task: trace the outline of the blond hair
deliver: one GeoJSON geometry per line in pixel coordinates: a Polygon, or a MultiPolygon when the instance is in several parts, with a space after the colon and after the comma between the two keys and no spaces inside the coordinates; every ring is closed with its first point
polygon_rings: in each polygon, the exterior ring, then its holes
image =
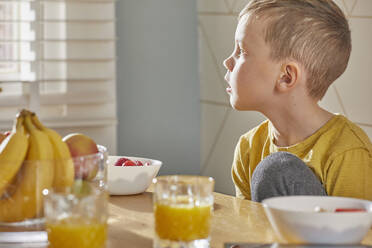
{"type": "Polygon", "coordinates": [[[351,51],[351,37],[348,22],[345,16],[339,7],[331,0],[251,0],[241,12],[239,18],[248,13],[258,17],[262,16],[266,23],[266,27],[264,31],[264,37],[265,41],[271,48],[271,58],[277,61],[288,59],[293,59],[302,64],[307,72],[307,88],[310,96],[321,99],[325,94],[328,88],[346,69],[349,59],[351,51]]]}

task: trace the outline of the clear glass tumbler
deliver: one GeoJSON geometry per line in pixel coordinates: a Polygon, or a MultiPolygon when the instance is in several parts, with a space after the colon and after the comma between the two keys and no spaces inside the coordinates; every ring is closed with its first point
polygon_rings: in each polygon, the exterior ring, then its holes
{"type": "Polygon", "coordinates": [[[107,210],[108,196],[107,192],[98,189],[87,184],[82,184],[79,190],[74,189],[70,192],[57,192],[49,191],[45,196],[44,209],[46,228],[50,245],[49,248],[63,248],[68,247],[91,248],[102,248],[106,247],[107,235],[107,224],[108,214],[107,210]]]}
{"type": "Polygon", "coordinates": [[[107,150],[104,146],[99,146],[99,153],[73,158],[75,169],[75,178],[72,187],[58,188],[54,188],[44,191],[44,208],[45,226],[48,236],[48,240],[50,244],[49,248],[79,247],[80,248],[102,248],[106,247],[107,234],[108,204],[107,181],[107,150]]]}
{"type": "Polygon", "coordinates": [[[153,201],[154,205],[155,231],[154,248],[205,248],[210,247],[210,239],[211,221],[213,209],[213,202],[214,179],[210,177],[181,175],[172,175],[168,176],[162,176],[158,177],[153,180],[155,187],[153,201]]]}

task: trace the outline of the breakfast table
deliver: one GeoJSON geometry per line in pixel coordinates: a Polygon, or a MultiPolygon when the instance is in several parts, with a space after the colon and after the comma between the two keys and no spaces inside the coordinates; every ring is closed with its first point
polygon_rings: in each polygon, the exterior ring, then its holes
{"type": "MultiPolygon", "coordinates": [[[[243,200],[232,196],[219,193],[214,193],[214,210],[212,222],[211,237],[211,248],[223,248],[225,243],[268,243],[281,242],[276,236],[265,214],[261,204],[247,200],[243,200]]],[[[122,247],[141,248],[152,247],[154,232],[153,207],[152,204],[152,187],[142,194],[127,196],[110,196],[109,203],[109,211],[110,215],[109,220],[108,248],[117,248],[122,247]]],[[[372,228],[362,242],[365,245],[372,245],[372,228]]]]}

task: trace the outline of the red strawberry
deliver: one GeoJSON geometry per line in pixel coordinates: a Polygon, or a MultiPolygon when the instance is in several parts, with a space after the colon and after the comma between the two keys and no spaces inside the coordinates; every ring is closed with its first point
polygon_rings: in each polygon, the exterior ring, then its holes
{"type": "Polygon", "coordinates": [[[131,160],[128,160],[124,162],[123,165],[124,166],[136,166],[136,163],[131,160]]]}
{"type": "Polygon", "coordinates": [[[339,208],[335,209],[335,212],[366,212],[366,209],[354,208],[339,208]]]}
{"type": "Polygon", "coordinates": [[[150,166],[150,162],[146,162],[145,165],[146,166],[150,166]]]}
{"type": "Polygon", "coordinates": [[[135,163],[137,166],[143,166],[143,163],[140,161],[136,160],[135,163]]]}
{"type": "Polygon", "coordinates": [[[124,163],[130,159],[123,157],[121,158],[120,158],[116,161],[115,166],[123,166],[124,163]]]}

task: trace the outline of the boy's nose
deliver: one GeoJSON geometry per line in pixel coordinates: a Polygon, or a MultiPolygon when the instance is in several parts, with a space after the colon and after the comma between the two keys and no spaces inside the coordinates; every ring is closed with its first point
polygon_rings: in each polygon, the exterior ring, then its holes
{"type": "Polygon", "coordinates": [[[223,63],[224,67],[230,71],[234,70],[233,69],[233,62],[231,56],[229,57],[226,59],[225,59],[223,63]]]}

